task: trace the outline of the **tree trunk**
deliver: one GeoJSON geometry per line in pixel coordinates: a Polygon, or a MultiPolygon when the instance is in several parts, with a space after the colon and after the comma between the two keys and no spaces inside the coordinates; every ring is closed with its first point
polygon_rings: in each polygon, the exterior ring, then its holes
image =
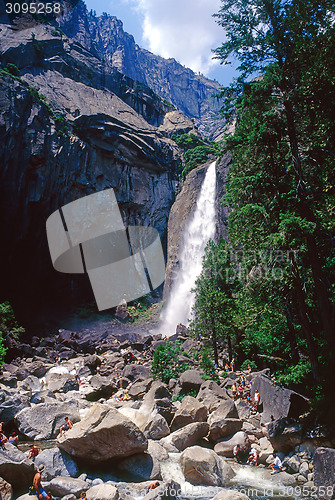
{"type": "Polygon", "coordinates": [[[317,349],[313,336],[312,328],[310,322],[308,315],[304,292],[299,274],[294,252],[290,252],[290,259],[292,267],[292,271],[294,279],[295,290],[297,298],[298,308],[301,320],[302,325],[302,329],[306,340],[309,352],[309,356],[311,364],[313,377],[317,383],[321,382],[321,378],[320,367],[318,360],[316,351],[317,349]]]}
{"type": "Polygon", "coordinates": [[[215,320],[212,318],[211,318],[212,336],[212,343],[213,347],[215,364],[218,366],[218,358],[217,341],[216,328],[215,324],[215,320]]]}

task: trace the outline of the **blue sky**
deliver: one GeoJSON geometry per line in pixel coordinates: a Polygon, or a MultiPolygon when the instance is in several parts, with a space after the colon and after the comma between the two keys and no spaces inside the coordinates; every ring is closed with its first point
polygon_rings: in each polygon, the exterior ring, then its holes
{"type": "Polygon", "coordinates": [[[224,39],[224,30],[218,26],[211,14],[218,12],[221,4],[220,0],[85,0],[88,9],[94,9],[99,16],[104,11],[119,18],[123,23],[125,31],[133,35],[137,44],[157,54],[167,58],[172,57],[181,63],[197,72],[199,71],[210,78],[218,80],[223,86],[231,82],[235,73],[232,66],[222,66],[217,61],[213,61],[211,49],[218,47],[224,39]]]}

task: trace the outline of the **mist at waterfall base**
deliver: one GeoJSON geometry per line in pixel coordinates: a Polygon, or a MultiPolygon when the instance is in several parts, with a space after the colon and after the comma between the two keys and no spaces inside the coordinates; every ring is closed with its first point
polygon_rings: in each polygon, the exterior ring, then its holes
{"type": "Polygon", "coordinates": [[[216,183],[216,162],[214,161],[208,168],[203,182],[200,191],[192,218],[184,230],[183,241],[180,257],[180,266],[175,279],[172,284],[171,292],[166,305],[162,312],[159,331],[168,336],[173,335],[178,324],[188,325],[191,318],[191,313],[194,302],[194,294],[192,291],[195,285],[196,280],[200,274],[202,269],[202,261],[206,245],[209,240],[214,238],[215,232],[215,220],[216,216],[215,209],[216,183]]]}

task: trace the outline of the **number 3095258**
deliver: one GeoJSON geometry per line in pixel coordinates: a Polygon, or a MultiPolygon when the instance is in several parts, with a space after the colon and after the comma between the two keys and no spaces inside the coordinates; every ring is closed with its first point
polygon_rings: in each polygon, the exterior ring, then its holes
{"type": "Polygon", "coordinates": [[[44,3],[37,2],[27,3],[19,3],[17,2],[11,3],[7,2],[6,5],[6,14],[28,14],[26,13],[34,14],[61,14],[61,3],[54,3],[50,2],[44,3]]]}

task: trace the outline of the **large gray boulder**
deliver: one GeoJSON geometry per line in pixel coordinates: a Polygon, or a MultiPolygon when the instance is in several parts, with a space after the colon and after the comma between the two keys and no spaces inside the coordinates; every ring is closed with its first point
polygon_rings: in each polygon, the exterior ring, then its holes
{"type": "Polygon", "coordinates": [[[145,426],[144,425],[143,431],[144,435],[149,439],[158,440],[170,434],[170,429],[165,418],[158,413],[154,413],[145,426]]]}
{"type": "Polygon", "coordinates": [[[229,401],[228,403],[224,403],[219,406],[213,413],[211,413],[208,419],[209,427],[209,437],[212,442],[216,442],[220,439],[226,437],[235,433],[241,430],[243,422],[237,418],[237,413],[235,405],[229,406],[234,402],[229,401]]]}
{"type": "Polygon", "coordinates": [[[10,484],[2,478],[0,476],[0,500],[13,500],[13,489],[11,485],[12,484],[10,484]]]}
{"type": "Polygon", "coordinates": [[[147,449],[148,443],[144,435],[136,425],[128,418],[116,410],[105,406],[96,404],[92,406],[82,421],[74,425],[72,429],[66,432],[62,437],[58,439],[58,446],[75,458],[81,459],[87,462],[99,462],[118,457],[126,457],[143,451],[147,449]]]}
{"type": "Polygon", "coordinates": [[[262,405],[262,419],[264,423],[271,421],[271,414],[276,420],[284,417],[293,418],[297,418],[305,412],[309,406],[309,402],[307,398],[291,390],[279,387],[280,386],[274,386],[270,378],[262,374],[255,377],[253,381],[251,394],[253,398],[256,388],[259,392],[260,396],[260,401],[262,405]]]}
{"type": "Polygon", "coordinates": [[[73,477],[77,476],[79,472],[78,466],[70,456],[65,452],[56,448],[48,448],[41,451],[39,455],[35,459],[35,466],[44,465],[45,469],[43,476],[46,480],[50,480],[55,477],[60,476],[67,477],[65,476],[73,477]]]}
{"type": "Polygon", "coordinates": [[[197,485],[223,486],[228,480],[232,478],[235,474],[230,466],[212,450],[200,447],[201,446],[193,446],[186,449],[181,455],[180,460],[181,468],[186,480],[192,484],[197,485]]]}
{"type": "Polygon", "coordinates": [[[188,425],[172,433],[168,436],[163,438],[159,441],[161,445],[165,448],[170,452],[176,452],[185,450],[188,447],[194,445],[208,434],[209,426],[207,422],[195,422],[188,425]]]}
{"type": "Polygon", "coordinates": [[[230,399],[227,394],[226,390],[222,388],[215,382],[211,380],[206,380],[208,381],[203,382],[198,392],[197,399],[204,404],[207,408],[209,413],[210,413],[217,409],[220,404],[225,400],[230,399]]]}
{"type": "Polygon", "coordinates": [[[172,432],[184,426],[194,422],[201,422],[206,421],[208,413],[207,408],[200,402],[195,398],[191,396],[187,396],[183,398],[183,399],[179,408],[175,414],[170,427],[172,432]]]}
{"type": "Polygon", "coordinates": [[[214,450],[218,455],[228,458],[233,458],[233,449],[238,443],[243,450],[248,450],[250,443],[248,436],[245,432],[239,431],[232,436],[228,436],[227,438],[220,439],[219,442],[215,445],[214,450]]]}
{"type": "Polygon", "coordinates": [[[66,393],[73,390],[79,391],[79,385],[78,381],[75,376],[68,373],[63,374],[53,373],[49,373],[46,377],[46,386],[49,391],[54,392],[59,392],[66,393]]]}
{"type": "Polygon", "coordinates": [[[41,384],[40,380],[36,376],[30,375],[28,377],[23,380],[20,384],[20,389],[23,390],[28,391],[37,392],[41,390],[41,384]]]}
{"type": "Polygon", "coordinates": [[[150,378],[150,367],[136,364],[128,364],[128,366],[127,364],[123,370],[122,375],[122,376],[128,379],[132,382],[138,381],[139,380],[143,381],[150,378]]]}
{"type": "Polygon", "coordinates": [[[190,369],[192,370],[187,370],[181,374],[177,382],[179,388],[181,393],[185,394],[194,391],[198,392],[200,388],[203,383],[203,379],[201,377],[201,372],[195,369],[190,369]]]}
{"type": "Polygon", "coordinates": [[[116,487],[110,484],[105,483],[103,484],[95,485],[87,490],[86,495],[87,500],[117,500],[119,499],[119,495],[118,491],[116,487]]]}
{"type": "Polygon", "coordinates": [[[0,449],[0,477],[12,485],[14,493],[19,492],[30,486],[34,475],[34,465],[32,461],[27,459],[26,455],[15,446],[14,446],[6,442],[4,450],[0,449]]]}
{"type": "Polygon", "coordinates": [[[314,484],[317,489],[318,495],[319,500],[329,499],[333,499],[335,496],[335,449],[331,448],[320,447],[316,449],[313,457],[314,473],[314,484]]]}
{"type": "Polygon", "coordinates": [[[64,420],[67,415],[72,422],[77,422],[80,420],[79,409],[79,405],[77,401],[69,401],[65,402],[51,402],[38,404],[29,408],[25,408],[16,415],[15,421],[21,434],[35,440],[42,439],[49,439],[54,438],[58,435],[60,426],[64,424],[64,420]]]}
{"type": "Polygon", "coordinates": [[[260,438],[259,441],[259,445],[261,449],[261,451],[259,455],[259,462],[265,465],[267,464],[267,459],[274,453],[274,449],[271,443],[268,438],[264,436],[265,437],[260,438]]]}
{"type": "Polygon", "coordinates": [[[78,497],[81,492],[88,490],[89,486],[86,482],[78,478],[62,477],[58,477],[51,480],[48,486],[48,488],[54,496],[58,496],[62,497],[66,495],[73,494],[78,497]]]}
{"type": "Polygon", "coordinates": [[[29,407],[29,401],[30,395],[26,393],[24,394],[17,391],[11,390],[0,390],[0,421],[7,423],[14,419],[15,415],[20,412],[24,408],[29,407]]]}
{"type": "Polygon", "coordinates": [[[303,441],[303,434],[302,429],[302,425],[293,420],[285,418],[282,418],[269,423],[267,427],[268,431],[268,438],[272,445],[274,450],[285,453],[289,452],[303,441]]]}
{"type": "Polygon", "coordinates": [[[90,380],[90,387],[86,393],[86,399],[90,401],[97,401],[101,398],[107,399],[115,392],[119,389],[117,388],[116,384],[112,383],[110,377],[104,377],[100,375],[94,375],[90,380]]]}
{"type": "Polygon", "coordinates": [[[160,464],[162,457],[168,458],[168,454],[164,448],[157,443],[149,441],[148,451],[143,453],[133,455],[124,459],[119,462],[117,467],[120,472],[132,478],[134,482],[150,480],[161,480],[162,478],[160,464]]]}

